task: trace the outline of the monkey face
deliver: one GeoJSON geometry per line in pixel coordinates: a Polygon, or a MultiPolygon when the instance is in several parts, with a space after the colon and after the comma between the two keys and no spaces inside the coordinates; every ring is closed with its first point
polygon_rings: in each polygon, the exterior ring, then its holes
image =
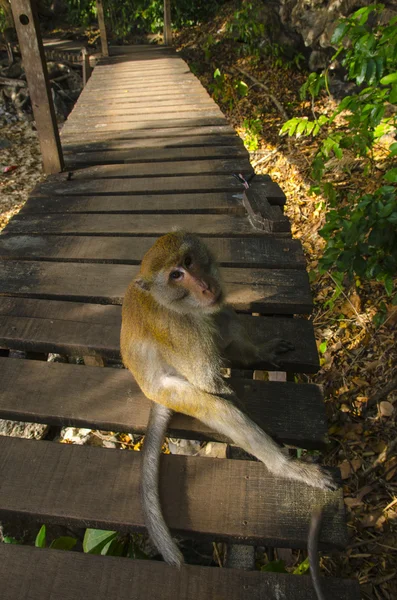
{"type": "Polygon", "coordinates": [[[167,234],[160,238],[144,257],[141,268],[140,276],[136,281],[141,288],[147,290],[159,304],[182,314],[202,312],[211,313],[220,310],[223,300],[223,294],[218,267],[207,247],[199,238],[189,233],[178,231],[167,234]]]}

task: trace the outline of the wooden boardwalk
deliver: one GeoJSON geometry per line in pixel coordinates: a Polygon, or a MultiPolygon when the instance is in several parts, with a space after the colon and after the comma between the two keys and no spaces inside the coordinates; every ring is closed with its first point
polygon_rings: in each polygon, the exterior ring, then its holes
{"type": "MultiPolygon", "coordinates": [[[[284,371],[314,373],[319,365],[312,325],[306,319],[290,317],[311,312],[311,297],[301,244],[291,238],[289,223],[281,214],[285,198],[279,187],[265,177],[254,176],[245,148],[214,102],[175,51],[161,47],[121,47],[97,66],[61,133],[68,172],[50,177],[33,191],[25,207],[9,224],[0,239],[0,418],[144,433],[150,405],[126,370],[88,366],[119,358],[119,337],[122,297],[144,254],[158,236],[178,226],[201,234],[218,257],[229,299],[259,342],[273,335],[293,342],[295,350],[285,355],[281,366],[284,371]],[[52,352],[84,357],[86,366],[9,358],[8,349],[24,350],[35,359],[52,352]],[[240,173],[252,181],[248,194],[235,175],[240,173]]],[[[260,462],[165,455],[162,465],[161,489],[166,519],[175,534],[211,540],[305,549],[311,510],[322,505],[326,513],[320,539],[323,549],[343,548],[347,541],[342,492],[323,492],[272,477],[260,462]]],[[[106,558],[59,551],[0,545],[0,579],[9,599],[119,599],[126,597],[156,599],[316,599],[309,577],[189,566],[178,571],[160,562],[106,558]]],[[[139,491],[140,454],[3,437],[0,441],[0,518],[28,516],[38,524],[57,524],[125,531],[144,531],[139,491]]],[[[322,394],[317,386],[249,379],[249,372],[232,372],[232,384],[246,403],[248,413],[264,428],[282,442],[302,448],[322,449],[326,442],[327,429],[322,394]]],[[[170,427],[173,436],[204,440],[222,438],[198,422],[178,414],[170,427]]],[[[326,598],[358,599],[356,582],[326,579],[326,598]]]]}

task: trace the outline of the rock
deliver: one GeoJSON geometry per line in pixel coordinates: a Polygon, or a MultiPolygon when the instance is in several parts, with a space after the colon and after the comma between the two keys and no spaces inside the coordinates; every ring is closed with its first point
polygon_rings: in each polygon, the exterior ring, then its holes
{"type": "Polygon", "coordinates": [[[0,435],[29,439],[35,439],[39,440],[44,438],[48,432],[49,426],[41,424],[21,422],[1,419],[0,422],[0,435]]]}
{"type": "Polygon", "coordinates": [[[394,409],[393,405],[389,402],[387,401],[383,401],[379,403],[379,408],[380,414],[384,417],[389,417],[393,415],[394,409]]]}

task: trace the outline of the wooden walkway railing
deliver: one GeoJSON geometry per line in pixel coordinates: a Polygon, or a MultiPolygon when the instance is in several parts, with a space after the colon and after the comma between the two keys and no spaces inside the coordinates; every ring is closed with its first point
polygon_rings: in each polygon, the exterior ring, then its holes
{"type": "MultiPolygon", "coordinates": [[[[119,335],[122,297],[143,255],[157,237],[177,226],[202,234],[219,259],[229,299],[259,342],[274,335],[291,341],[296,348],[283,358],[283,371],[313,373],[319,368],[312,323],[291,315],[311,312],[311,297],[301,244],[290,237],[289,223],[281,214],[285,198],[279,187],[264,177],[254,176],[248,195],[234,174],[253,175],[246,150],[213,101],[174,50],[157,47],[121,47],[96,67],[61,135],[68,172],[50,177],[35,189],[23,210],[9,224],[0,239],[0,347],[4,349],[0,364],[0,418],[144,433],[150,405],[127,370],[9,358],[8,348],[43,354],[52,352],[83,357],[88,366],[119,358],[119,335]]],[[[165,455],[162,465],[161,490],[166,519],[174,533],[218,541],[305,549],[312,507],[323,506],[325,513],[321,537],[322,548],[343,548],[347,540],[341,491],[324,492],[272,477],[260,462],[165,455]]],[[[179,571],[159,562],[119,559],[16,546],[0,545],[0,582],[8,600],[101,599],[117,598],[244,600],[257,598],[307,600],[316,598],[309,577],[188,566],[179,571]]],[[[144,530],[139,491],[141,455],[136,453],[2,437],[0,441],[0,518],[29,517],[32,522],[128,531],[144,530]]],[[[324,448],[327,431],[322,394],[317,386],[275,381],[254,381],[248,372],[232,371],[232,382],[251,416],[280,441],[303,448],[324,448]]],[[[178,414],[171,423],[171,435],[196,439],[222,439],[198,422],[178,414]]],[[[358,599],[356,582],[325,579],[326,598],[358,599]]]]}

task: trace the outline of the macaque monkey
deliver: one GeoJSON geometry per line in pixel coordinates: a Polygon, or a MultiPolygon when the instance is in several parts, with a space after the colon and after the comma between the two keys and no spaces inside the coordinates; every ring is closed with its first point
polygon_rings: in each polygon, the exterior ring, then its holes
{"type": "Polygon", "coordinates": [[[153,403],[144,444],[142,474],[143,509],[148,530],[154,543],[167,563],[179,566],[183,563],[183,556],[173,540],[162,515],[158,489],[160,452],[164,437],[173,412],[183,413],[199,420],[263,462],[274,475],[304,482],[311,486],[333,490],[336,486],[331,476],[317,465],[300,462],[284,455],[277,444],[245,414],[238,399],[220,373],[220,368],[236,362],[243,367],[271,363],[277,368],[277,355],[292,349],[289,343],[277,338],[258,348],[253,344],[234,311],[225,304],[218,267],[209,250],[199,238],[183,231],[175,231],[161,237],[144,256],[139,273],[127,289],[122,309],[121,351],[124,364],[131,372],[144,393],[153,403]]]}

